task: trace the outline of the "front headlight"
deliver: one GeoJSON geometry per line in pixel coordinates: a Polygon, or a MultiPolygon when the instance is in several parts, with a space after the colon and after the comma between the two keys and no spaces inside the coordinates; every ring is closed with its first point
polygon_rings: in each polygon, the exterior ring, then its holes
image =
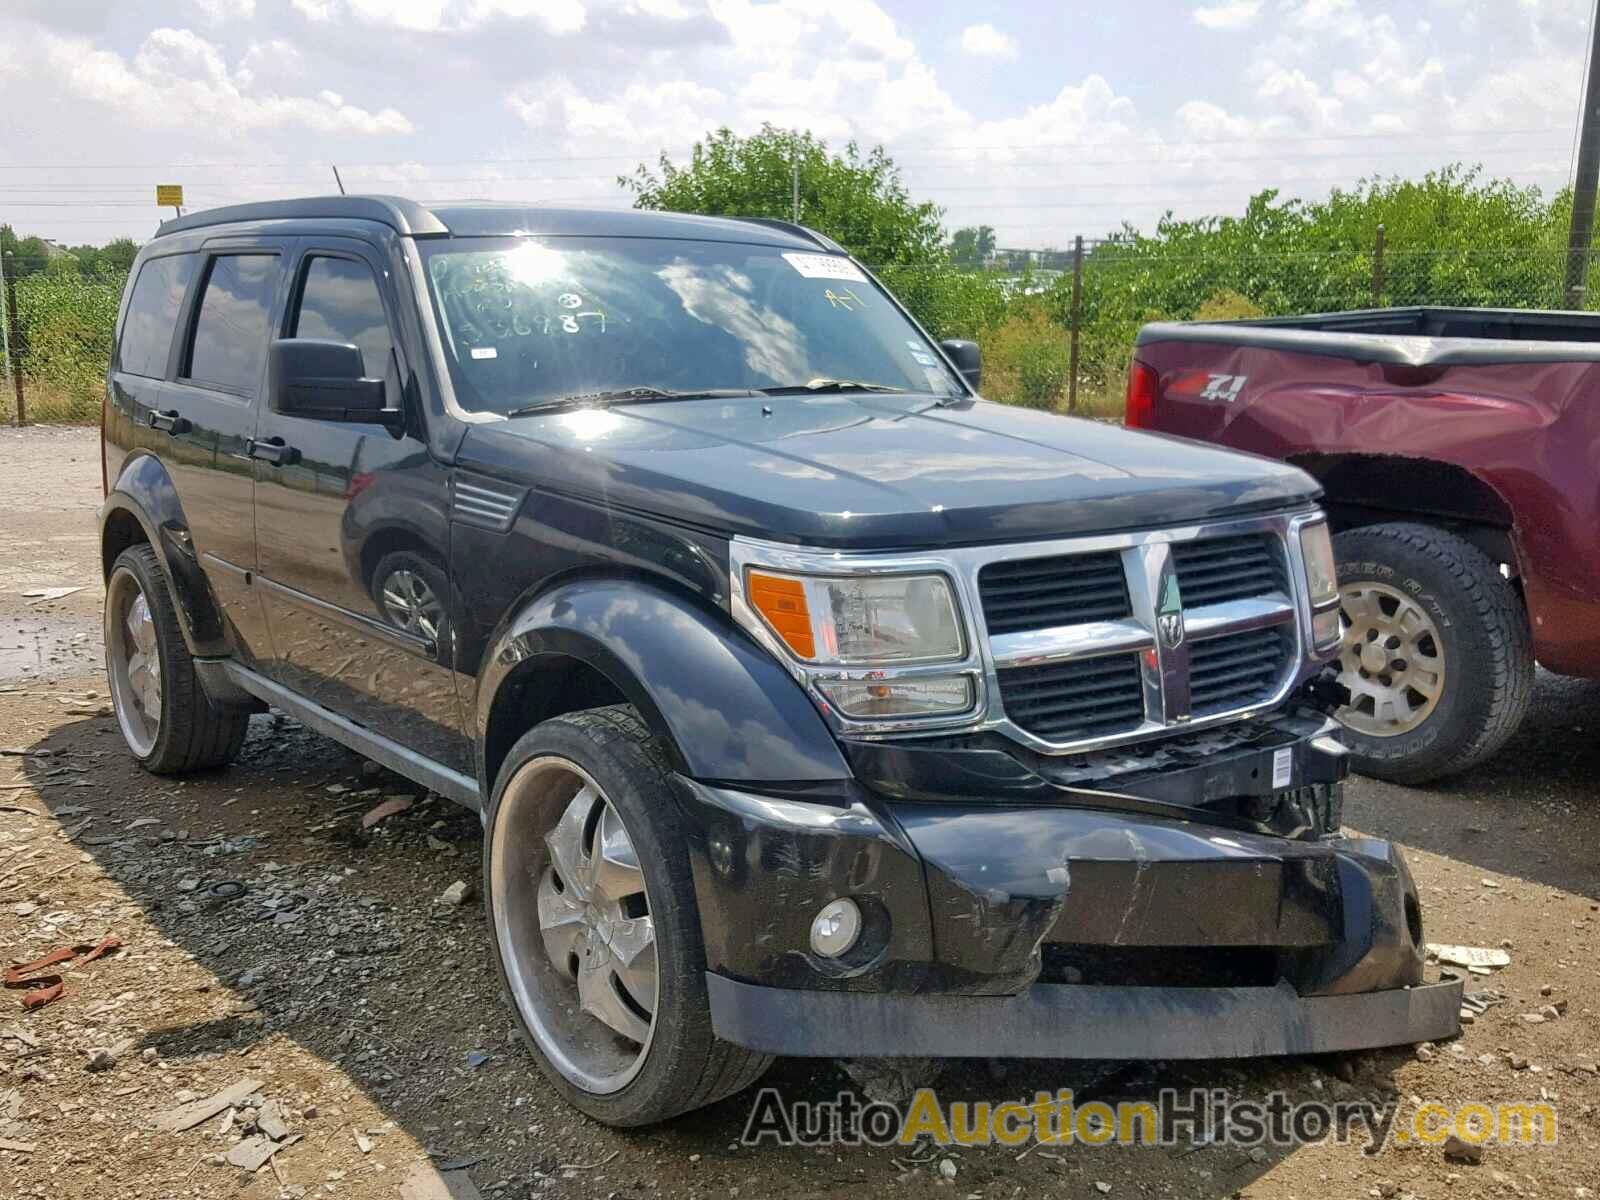
{"type": "Polygon", "coordinates": [[[1337,572],[1328,525],[1322,521],[1301,526],[1300,542],[1306,577],[1307,591],[1312,611],[1312,639],[1317,648],[1324,649],[1338,641],[1340,637],[1337,572]]]}
{"type": "Polygon", "coordinates": [[[869,666],[929,662],[962,657],[963,640],[949,581],[941,575],[903,575],[830,578],[802,577],[752,569],[747,579],[751,603],[795,656],[809,663],[869,666]]]}
{"type": "Polygon", "coordinates": [[[965,628],[952,584],[946,575],[926,572],[832,576],[800,574],[751,565],[743,581],[749,609],[794,661],[793,669],[811,685],[819,699],[850,720],[877,722],[947,717],[968,712],[976,704],[976,690],[970,669],[965,628]]]}

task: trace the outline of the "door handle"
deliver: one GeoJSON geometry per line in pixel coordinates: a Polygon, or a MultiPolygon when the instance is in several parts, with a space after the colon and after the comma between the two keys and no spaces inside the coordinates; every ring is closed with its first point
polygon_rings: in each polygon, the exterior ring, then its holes
{"type": "Polygon", "coordinates": [[[165,431],[174,434],[182,434],[188,432],[192,427],[190,422],[181,416],[176,409],[170,410],[153,410],[148,415],[148,423],[151,428],[165,431]]]}
{"type": "Polygon", "coordinates": [[[290,464],[298,460],[300,452],[286,444],[282,438],[274,436],[266,439],[258,440],[252,439],[248,444],[250,457],[281,466],[290,464]]]}

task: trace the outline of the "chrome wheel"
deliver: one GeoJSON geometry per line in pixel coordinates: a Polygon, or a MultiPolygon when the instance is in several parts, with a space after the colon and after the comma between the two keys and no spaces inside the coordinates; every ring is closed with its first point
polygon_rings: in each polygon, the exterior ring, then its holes
{"type": "Polygon", "coordinates": [[[402,568],[393,571],[381,581],[379,593],[385,613],[394,624],[407,631],[432,640],[437,640],[444,615],[444,606],[426,581],[414,571],[402,568]]]}
{"type": "Polygon", "coordinates": [[[592,1093],[611,1093],[625,1086],[639,1071],[650,1045],[658,1002],[655,925],[637,850],[619,814],[588,774],[568,760],[547,756],[527,762],[508,783],[494,824],[490,872],[495,932],[513,1001],[545,1056],[570,1082],[592,1093]]]}
{"type": "Polygon", "coordinates": [[[108,673],[113,704],[124,738],[137,757],[149,757],[159,734],[162,711],[162,684],[161,661],[156,628],[147,598],[133,574],[124,569],[115,572],[108,587],[105,611],[105,641],[108,673]]]}
{"type": "Polygon", "coordinates": [[[1341,589],[1342,646],[1340,652],[1340,681],[1349,689],[1353,701],[1337,714],[1341,722],[1357,732],[1376,737],[1398,736],[1419,727],[1434,711],[1443,692],[1446,666],[1440,636],[1432,618],[1413,598],[1386,584],[1364,582],[1341,589]]]}

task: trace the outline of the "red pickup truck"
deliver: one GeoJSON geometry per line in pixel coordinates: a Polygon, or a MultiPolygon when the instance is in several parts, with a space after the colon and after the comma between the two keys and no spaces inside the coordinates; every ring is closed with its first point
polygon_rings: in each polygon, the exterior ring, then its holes
{"type": "Polygon", "coordinates": [[[1218,323],[1157,323],[1139,333],[1128,382],[1126,424],[1260,454],[1301,466],[1321,483],[1336,536],[1344,636],[1337,668],[1350,699],[1341,712],[1357,769],[1380,778],[1415,784],[1465,770],[1491,755],[1516,730],[1529,701],[1535,661],[1560,675],[1600,677],[1600,314],[1408,308],[1218,323]]]}

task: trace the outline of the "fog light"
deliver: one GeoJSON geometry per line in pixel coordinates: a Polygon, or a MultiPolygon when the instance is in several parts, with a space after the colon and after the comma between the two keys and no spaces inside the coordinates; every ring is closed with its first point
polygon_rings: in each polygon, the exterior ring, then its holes
{"type": "Polygon", "coordinates": [[[842,898],[831,901],[818,912],[812,923],[810,937],[811,948],[822,957],[836,958],[844,954],[854,946],[861,932],[862,920],[860,909],[851,899],[842,898]]]}

